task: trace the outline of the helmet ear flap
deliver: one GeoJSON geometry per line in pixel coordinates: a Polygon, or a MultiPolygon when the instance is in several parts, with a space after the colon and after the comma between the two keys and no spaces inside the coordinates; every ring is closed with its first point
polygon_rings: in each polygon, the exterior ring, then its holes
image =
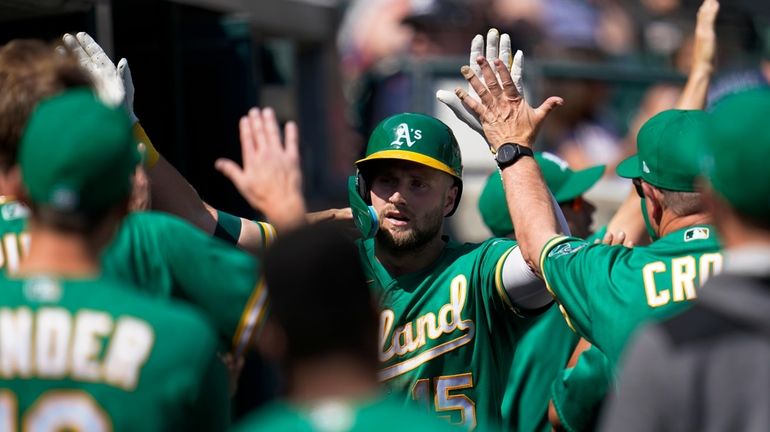
{"type": "Polygon", "coordinates": [[[373,238],[376,234],[379,227],[379,220],[376,212],[372,206],[362,198],[362,194],[366,191],[366,185],[361,174],[357,172],[356,176],[350,176],[348,180],[348,189],[349,203],[353,216],[354,223],[359,230],[364,239],[373,238]]]}

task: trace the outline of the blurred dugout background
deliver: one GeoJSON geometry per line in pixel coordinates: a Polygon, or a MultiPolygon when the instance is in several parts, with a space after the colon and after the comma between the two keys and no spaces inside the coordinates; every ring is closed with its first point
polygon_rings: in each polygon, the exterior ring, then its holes
{"type": "MultiPolygon", "coordinates": [[[[692,32],[700,0],[186,0],[0,0],[0,45],[13,38],[32,37],[54,40],[64,32],[87,31],[116,59],[128,57],[137,89],[135,109],[156,147],[187,177],[207,202],[236,214],[255,216],[227,180],[212,169],[217,156],[239,157],[237,119],[251,106],[274,106],[282,120],[297,119],[301,130],[306,193],[312,209],[346,206],[345,178],[353,172],[353,161],[362,153],[368,133],[382,118],[400,111],[423,111],[444,120],[455,130],[462,147],[465,167],[465,191],[458,215],[452,218],[451,229],[460,240],[481,240],[489,235],[476,213],[477,194],[494,165],[481,139],[434,99],[436,89],[463,86],[458,67],[467,63],[470,39],[492,26],[511,35],[514,49],[524,49],[526,93],[533,106],[549,95],[562,95],[568,103],[553,114],[542,134],[541,149],[558,153],[576,169],[599,163],[608,164],[608,175],[589,195],[598,205],[597,223],[604,223],[629,188],[613,176],[615,163],[634,151],[636,129],[652,114],[673,106],[689,67],[692,32]]],[[[717,84],[711,90],[717,95],[738,87],[766,85],[770,77],[770,1],[722,0],[717,29],[719,44],[717,84]]]]}

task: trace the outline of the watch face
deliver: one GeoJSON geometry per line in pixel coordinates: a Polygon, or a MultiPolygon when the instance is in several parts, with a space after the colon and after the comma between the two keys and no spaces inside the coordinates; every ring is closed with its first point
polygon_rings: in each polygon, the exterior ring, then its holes
{"type": "Polygon", "coordinates": [[[511,161],[515,158],[516,154],[516,148],[510,144],[506,144],[501,146],[498,150],[498,158],[497,156],[498,163],[507,163],[511,161]]]}

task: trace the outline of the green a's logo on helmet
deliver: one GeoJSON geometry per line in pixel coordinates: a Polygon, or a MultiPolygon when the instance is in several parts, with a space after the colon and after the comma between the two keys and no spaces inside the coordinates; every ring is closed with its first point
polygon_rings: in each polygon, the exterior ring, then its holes
{"type": "Polygon", "coordinates": [[[459,146],[451,130],[439,120],[424,114],[412,113],[402,113],[390,117],[380,122],[371,134],[366,150],[365,157],[355,162],[359,169],[369,161],[377,159],[397,159],[410,161],[431,167],[447,173],[461,181],[462,175],[462,163],[459,146]]]}
{"type": "Polygon", "coordinates": [[[409,147],[412,147],[418,140],[422,139],[422,131],[418,129],[410,129],[408,123],[400,123],[397,127],[395,133],[396,135],[394,140],[390,144],[390,146],[399,149],[405,144],[409,147]]]}
{"type": "Polygon", "coordinates": [[[387,118],[379,123],[372,132],[369,139],[364,157],[356,161],[356,167],[363,173],[371,160],[398,160],[407,161],[430,167],[448,174],[453,177],[458,188],[458,194],[455,203],[455,210],[462,192],[462,162],[460,150],[458,143],[450,128],[439,120],[428,115],[416,113],[400,113],[387,118]]]}

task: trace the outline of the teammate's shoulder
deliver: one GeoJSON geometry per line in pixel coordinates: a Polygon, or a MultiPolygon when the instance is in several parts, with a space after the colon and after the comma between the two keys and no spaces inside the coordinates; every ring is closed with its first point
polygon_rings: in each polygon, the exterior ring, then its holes
{"type": "Polygon", "coordinates": [[[92,295],[108,299],[110,304],[119,312],[140,315],[154,322],[161,323],[169,323],[173,325],[180,325],[191,330],[199,330],[205,333],[209,326],[206,319],[199,310],[187,303],[173,299],[156,297],[148,294],[139,287],[115,278],[107,276],[102,278],[97,282],[99,286],[92,295]]]}
{"type": "Polygon", "coordinates": [[[671,250],[695,250],[720,249],[720,242],[715,230],[712,226],[706,225],[700,225],[683,228],[668,234],[647,246],[648,250],[654,251],[671,250]]]}
{"type": "Polygon", "coordinates": [[[254,432],[266,430],[280,432],[286,431],[309,430],[313,430],[309,422],[303,418],[301,414],[294,410],[286,403],[282,401],[276,401],[268,404],[247,415],[237,424],[232,429],[233,432],[254,432]]]}
{"type": "Polygon", "coordinates": [[[514,247],[518,245],[517,241],[504,237],[493,237],[480,242],[469,242],[461,243],[450,240],[447,243],[447,248],[454,250],[461,253],[467,253],[475,251],[481,251],[493,248],[501,248],[506,249],[514,247]]]}
{"type": "Polygon", "coordinates": [[[361,407],[359,413],[359,417],[366,417],[370,425],[385,425],[390,424],[391,428],[384,428],[381,430],[392,430],[398,428],[399,425],[410,425],[409,429],[414,430],[447,431],[454,431],[460,429],[454,427],[449,423],[433,416],[411,405],[405,405],[389,398],[385,398],[371,404],[361,407]]]}
{"type": "Polygon", "coordinates": [[[195,229],[194,226],[185,220],[174,215],[163,212],[155,211],[136,211],[130,213],[124,220],[123,224],[125,227],[136,228],[145,228],[149,227],[154,228],[165,227],[178,227],[181,229],[195,229]]]}
{"type": "Polygon", "coordinates": [[[692,306],[683,312],[661,322],[655,325],[673,349],[681,349],[696,348],[705,345],[716,345],[719,341],[731,338],[738,334],[754,334],[761,337],[764,331],[752,327],[746,319],[739,319],[702,302],[695,302],[692,306]]]}

